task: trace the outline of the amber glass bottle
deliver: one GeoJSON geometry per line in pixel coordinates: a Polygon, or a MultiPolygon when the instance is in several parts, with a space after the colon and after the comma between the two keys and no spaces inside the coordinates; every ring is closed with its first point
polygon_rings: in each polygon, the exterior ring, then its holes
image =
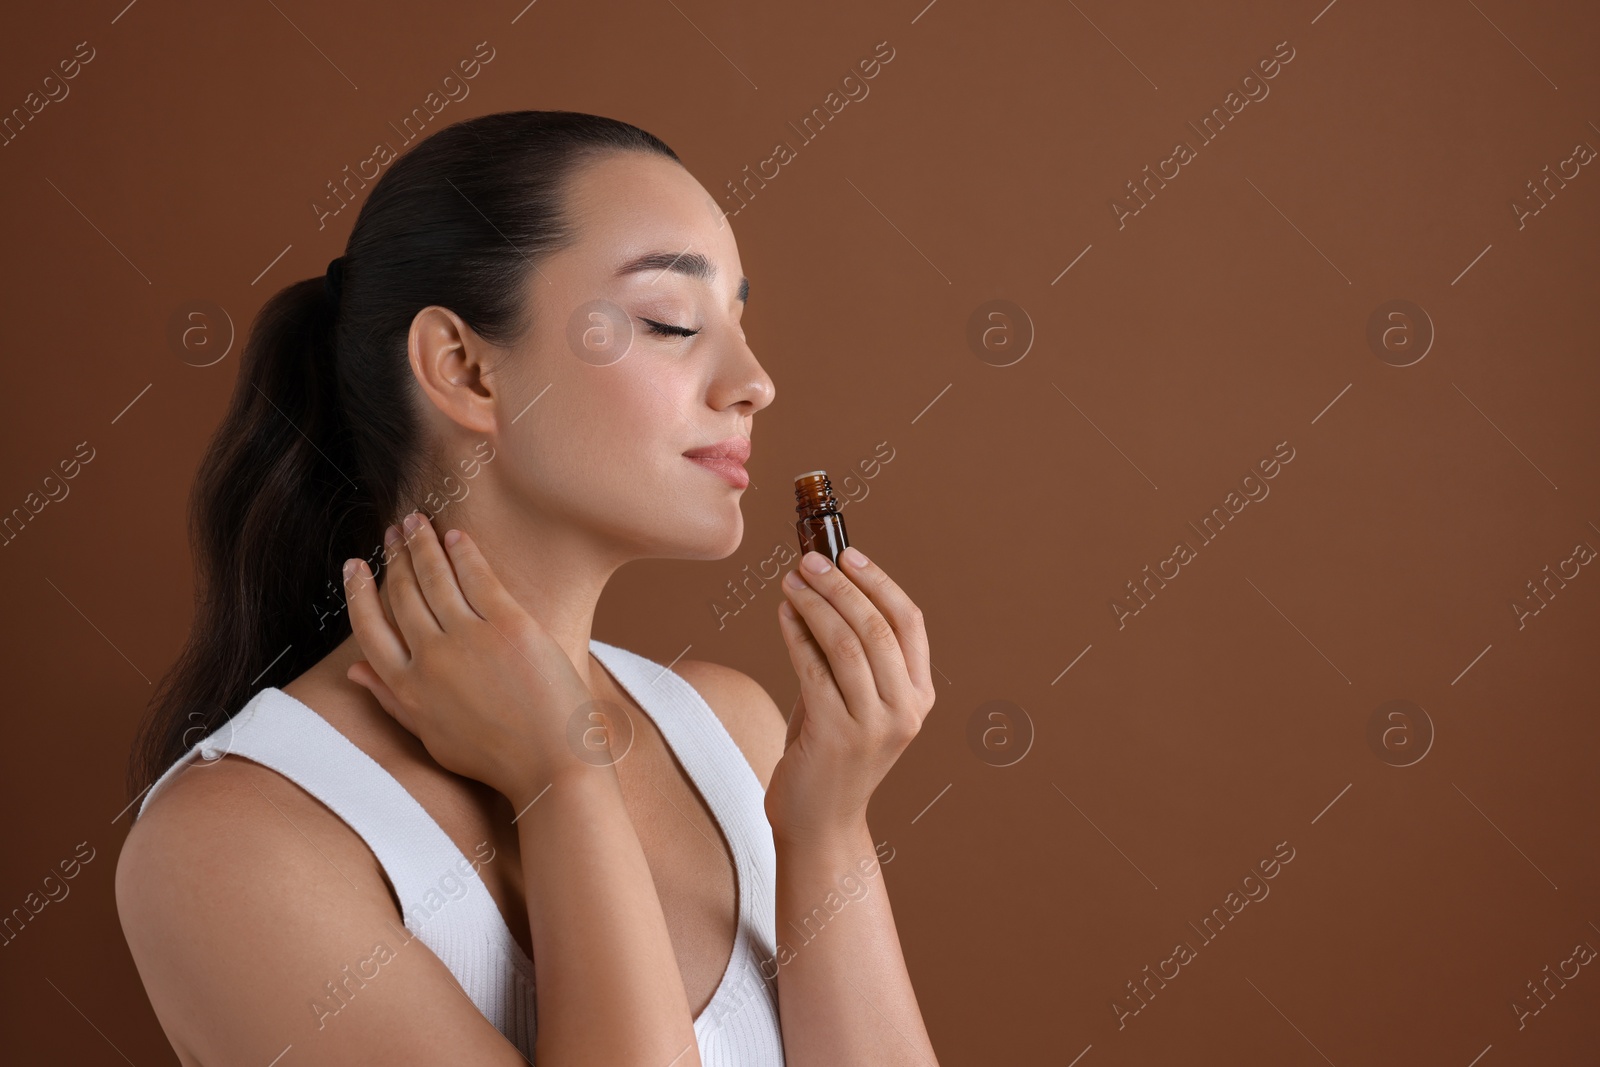
{"type": "Polygon", "coordinates": [[[796,523],[801,554],[815,549],[837,566],[839,554],[849,546],[844,521],[825,470],[816,470],[795,477],[796,510],[799,516],[796,523]]]}

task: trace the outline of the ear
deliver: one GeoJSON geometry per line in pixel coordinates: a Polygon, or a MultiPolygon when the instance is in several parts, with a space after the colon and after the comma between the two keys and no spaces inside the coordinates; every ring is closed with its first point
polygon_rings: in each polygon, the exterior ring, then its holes
{"type": "Polygon", "coordinates": [[[431,305],[416,313],[408,337],[408,358],[417,382],[434,407],[458,425],[476,434],[489,435],[497,431],[501,398],[498,394],[498,382],[489,371],[500,353],[453,312],[440,306],[431,305]]]}

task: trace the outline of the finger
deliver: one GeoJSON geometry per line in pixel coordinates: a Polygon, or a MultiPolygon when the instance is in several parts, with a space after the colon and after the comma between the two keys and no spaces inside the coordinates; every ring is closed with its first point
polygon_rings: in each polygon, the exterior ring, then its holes
{"type": "Polygon", "coordinates": [[[384,614],[396,634],[400,635],[399,627],[395,619],[390,599],[390,587],[387,580],[388,572],[396,554],[403,549],[403,542],[399,535],[398,527],[390,526],[385,531],[379,575],[378,591],[384,614]]]}
{"type": "Polygon", "coordinates": [[[920,693],[931,696],[933,691],[929,645],[922,611],[886,572],[854,548],[847,548],[839,558],[846,573],[879,610],[895,629],[913,683],[920,693]]]}
{"type": "Polygon", "coordinates": [[[404,538],[401,534],[400,543],[393,546],[395,550],[386,579],[389,595],[389,602],[397,624],[409,648],[416,649],[419,639],[444,632],[420,589],[409,549],[404,544],[404,538]]]}
{"type": "MultiPolygon", "coordinates": [[[[863,653],[864,666],[872,679],[879,698],[892,707],[904,706],[912,686],[895,629],[861,589],[820,553],[813,550],[804,555],[799,570],[809,585],[826,599],[850,627],[863,653]],[[819,574],[806,564],[817,564],[824,568],[819,574]]],[[[852,657],[852,647],[847,641],[838,651],[845,658],[852,657]]],[[[830,650],[834,647],[825,642],[824,647],[830,650]]]]}
{"type": "Polygon", "coordinates": [[[372,693],[384,710],[409,731],[415,733],[401,703],[381,677],[368,661],[362,660],[351,665],[347,670],[347,678],[365,688],[372,693]]]}
{"type": "Polygon", "coordinates": [[[458,529],[445,534],[445,543],[461,589],[470,608],[482,618],[503,617],[509,607],[513,606],[512,598],[499,581],[474,540],[458,529]]]}
{"type": "Polygon", "coordinates": [[[421,590],[435,618],[442,624],[456,623],[475,616],[458,585],[454,569],[431,522],[422,513],[414,512],[406,518],[407,539],[412,565],[421,590]]]}
{"type": "Polygon", "coordinates": [[[390,624],[381,607],[375,583],[366,562],[353,560],[346,563],[345,589],[353,633],[367,658],[379,674],[393,676],[409,663],[410,655],[397,630],[390,624]]]}
{"type": "Polygon", "coordinates": [[[845,715],[849,714],[848,705],[838,688],[837,681],[825,653],[805,622],[787,600],[778,610],[780,629],[785,639],[794,671],[801,682],[801,693],[789,718],[786,747],[799,735],[803,716],[808,708],[823,709],[835,714],[842,710],[845,715]],[[805,695],[807,688],[812,691],[812,699],[808,702],[805,695]]]}
{"type": "Polygon", "coordinates": [[[863,722],[876,721],[879,715],[870,714],[884,705],[863,640],[829,600],[799,576],[804,569],[796,568],[781,582],[784,593],[804,621],[826,661],[838,690],[853,717],[863,722]],[[794,581],[799,581],[800,588],[795,588],[794,581]]]}
{"type": "MultiPolygon", "coordinates": [[[[403,644],[404,639],[395,620],[392,606],[389,597],[390,586],[387,580],[382,580],[378,587],[382,610],[386,620],[403,644]]],[[[385,579],[388,574],[385,570],[385,579]]],[[[407,653],[409,658],[409,647],[407,653]]]]}

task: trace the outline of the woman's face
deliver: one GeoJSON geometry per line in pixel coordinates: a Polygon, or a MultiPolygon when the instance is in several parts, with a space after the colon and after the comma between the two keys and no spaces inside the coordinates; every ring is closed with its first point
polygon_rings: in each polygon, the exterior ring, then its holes
{"type": "Polygon", "coordinates": [[[513,495],[512,506],[530,508],[542,524],[569,523],[588,536],[601,536],[624,556],[714,559],[732,555],[742,539],[741,486],[684,453],[731,439],[750,443],[754,415],[772,402],[776,389],[748,345],[741,324],[747,287],[731,228],[707,191],[678,162],[645,152],[618,152],[581,167],[568,184],[568,211],[577,233],[576,243],[541,262],[528,281],[534,326],[511,358],[519,367],[501,413],[503,445],[511,454],[500,473],[513,495]],[[659,325],[693,331],[692,337],[659,331],[659,325]]]}

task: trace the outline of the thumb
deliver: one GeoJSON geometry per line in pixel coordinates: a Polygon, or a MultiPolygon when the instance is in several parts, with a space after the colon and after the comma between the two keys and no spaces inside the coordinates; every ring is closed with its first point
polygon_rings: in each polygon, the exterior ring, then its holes
{"type": "Polygon", "coordinates": [[[386,711],[410,732],[415,733],[403,712],[401,703],[386,683],[381,679],[368,661],[360,660],[351,665],[347,670],[347,678],[368,690],[386,711]]]}

